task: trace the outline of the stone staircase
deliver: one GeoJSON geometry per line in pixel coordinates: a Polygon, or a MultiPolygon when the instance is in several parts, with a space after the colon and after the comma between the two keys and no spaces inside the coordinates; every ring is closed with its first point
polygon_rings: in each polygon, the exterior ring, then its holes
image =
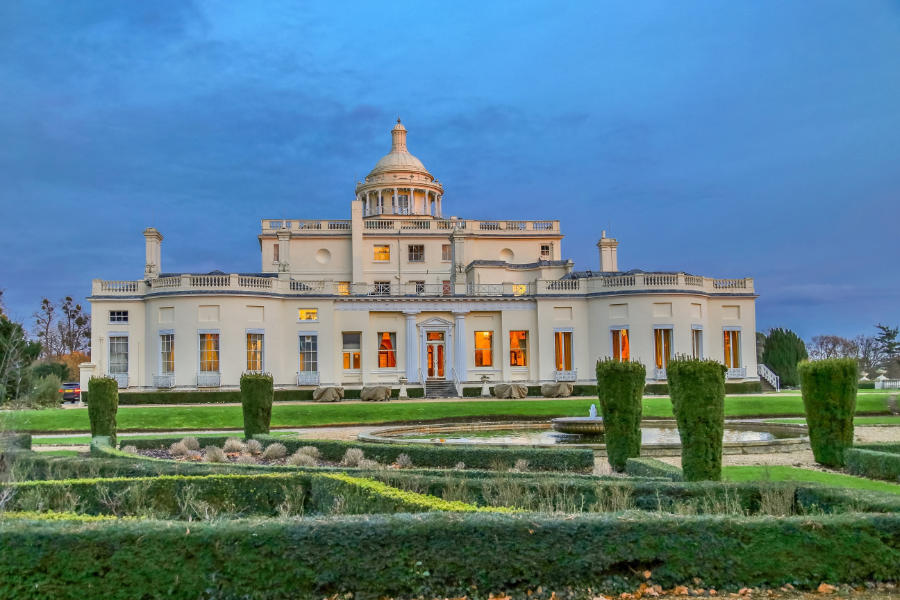
{"type": "Polygon", "coordinates": [[[425,398],[453,398],[458,397],[457,389],[453,381],[445,380],[428,380],[425,387],[426,391],[425,398]]]}

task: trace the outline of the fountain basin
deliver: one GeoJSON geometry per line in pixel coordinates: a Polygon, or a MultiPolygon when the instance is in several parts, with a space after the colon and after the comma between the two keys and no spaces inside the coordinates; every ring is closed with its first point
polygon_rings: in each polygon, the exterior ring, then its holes
{"type": "Polygon", "coordinates": [[[594,437],[602,435],[605,430],[602,417],[563,417],[551,419],[551,426],[553,430],[563,433],[594,437]]]}

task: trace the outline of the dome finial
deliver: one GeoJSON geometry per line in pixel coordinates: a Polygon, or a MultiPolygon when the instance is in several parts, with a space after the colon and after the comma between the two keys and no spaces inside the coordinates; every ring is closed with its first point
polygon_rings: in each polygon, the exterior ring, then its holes
{"type": "Polygon", "coordinates": [[[399,152],[397,151],[407,152],[406,141],[406,135],[407,131],[401,122],[400,118],[398,117],[396,125],[392,129],[392,152],[399,152]]]}

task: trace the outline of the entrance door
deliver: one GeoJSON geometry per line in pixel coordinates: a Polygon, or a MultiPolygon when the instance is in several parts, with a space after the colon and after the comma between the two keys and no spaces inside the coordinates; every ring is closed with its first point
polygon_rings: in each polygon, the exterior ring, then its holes
{"type": "Polygon", "coordinates": [[[445,375],[445,345],[444,332],[431,331],[426,333],[426,347],[427,375],[429,379],[444,379],[445,375]]]}

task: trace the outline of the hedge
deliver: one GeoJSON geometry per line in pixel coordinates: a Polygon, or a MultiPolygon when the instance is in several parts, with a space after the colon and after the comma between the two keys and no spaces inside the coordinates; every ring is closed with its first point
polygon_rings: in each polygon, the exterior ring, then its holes
{"type": "Polygon", "coordinates": [[[108,436],[114,445],[116,437],[116,416],[118,405],[118,384],[115,379],[106,377],[97,378],[93,376],[89,382],[89,388],[93,394],[93,400],[88,406],[91,432],[91,436],[108,436]]]}
{"type": "Polygon", "coordinates": [[[817,586],[823,581],[849,583],[896,580],[899,558],[900,515],[846,515],[774,519],[695,516],[679,517],[584,515],[576,516],[430,513],[291,520],[197,522],[186,524],[152,521],[77,522],[19,519],[0,521],[0,573],[5,597],[48,597],[78,600],[133,598],[137,589],[146,598],[177,597],[248,597],[273,599],[323,596],[358,592],[366,597],[486,597],[493,591],[524,597],[538,588],[632,591],[646,581],[642,571],[651,571],[653,583],[669,588],[701,579],[705,587],[727,590],[740,587],[817,586]]]}
{"type": "MultiPolygon", "coordinates": [[[[119,405],[178,404],[212,404],[241,403],[240,390],[223,390],[213,391],[191,390],[157,390],[142,392],[122,392],[119,396],[119,405]]],[[[274,402],[307,401],[313,401],[313,389],[275,389],[274,394],[274,402]]],[[[408,387],[407,391],[410,398],[421,398],[425,396],[422,387],[408,387]]],[[[359,398],[359,390],[345,390],[345,399],[359,398]]],[[[89,403],[88,392],[82,392],[82,399],[83,403],[89,403]]],[[[397,398],[399,394],[399,388],[392,388],[392,398],[397,398]]]]}
{"type": "Polygon", "coordinates": [[[720,362],[687,358],[677,358],[669,362],[667,372],[671,393],[670,395],[681,441],[682,470],[684,479],[690,481],[721,479],[722,449],[724,429],[724,377],[726,369],[720,362]]]}
{"type": "Polygon", "coordinates": [[[606,446],[609,464],[617,472],[624,472],[627,459],[639,456],[641,447],[641,429],[642,401],[646,375],[646,369],[642,363],[609,359],[596,362],[596,369],[598,396],[602,411],[606,446]]]}
{"type": "Polygon", "coordinates": [[[875,382],[873,381],[868,381],[864,382],[858,382],[858,389],[864,389],[868,390],[870,389],[874,390],[875,388],[875,382]]]}
{"type": "Polygon", "coordinates": [[[855,359],[827,359],[818,361],[800,363],[799,368],[801,380],[801,392],[805,409],[811,447],[816,461],[821,464],[833,467],[842,467],[844,463],[844,451],[853,445],[853,420],[856,404],[858,373],[858,365],[855,359]]]}
{"type": "Polygon", "coordinates": [[[241,398],[245,436],[249,438],[257,434],[268,434],[270,429],[272,406],[274,397],[273,378],[271,374],[257,374],[243,373],[240,378],[241,398]]]}
{"type": "Polygon", "coordinates": [[[875,479],[882,479],[896,482],[900,482],[900,454],[887,452],[883,452],[854,448],[849,448],[844,451],[844,461],[846,470],[852,474],[875,479]]]}
{"type": "Polygon", "coordinates": [[[674,481],[682,481],[683,477],[681,469],[657,459],[647,457],[629,458],[626,463],[625,473],[633,477],[659,477],[668,479],[674,481]]]}
{"type": "MultiPolygon", "coordinates": [[[[725,394],[757,394],[762,393],[762,383],[759,381],[748,381],[744,382],[725,382],[725,394]]],[[[670,386],[666,383],[654,383],[645,385],[645,393],[655,395],[668,395],[670,386]]]]}
{"type": "Polygon", "coordinates": [[[30,450],[32,446],[32,437],[29,433],[0,432],[0,450],[13,449],[30,450]]]}

